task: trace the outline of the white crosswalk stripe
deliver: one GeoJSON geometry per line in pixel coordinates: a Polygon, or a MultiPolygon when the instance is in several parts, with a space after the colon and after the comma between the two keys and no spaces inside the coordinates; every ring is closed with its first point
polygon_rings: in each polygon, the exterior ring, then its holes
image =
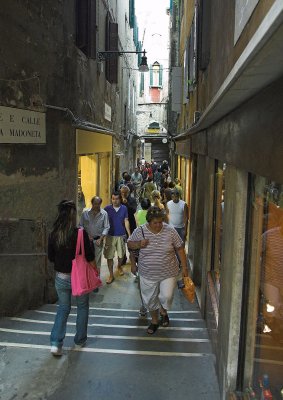
{"type": "MultiPolygon", "coordinates": [[[[154,336],[149,336],[146,332],[148,321],[138,317],[138,310],[108,308],[90,307],[90,313],[87,346],[80,350],[87,353],[103,353],[146,356],[183,357],[213,357],[206,328],[198,310],[186,311],[173,311],[169,314],[170,318],[170,327],[160,327],[154,336]]],[[[1,337],[0,346],[39,349],[49,349],[49,341],[50,331],[54,321],[56,310],[56,305],[46,305],[40,309],[26,312],[20,317],[2,318],[0,325],[0,331],[1,337]]],[[[72,340],[75,332],[76,318],[75,307],[72,308],[67,324],[67,331],[63,350],[69,351],[74,350],[72,340]]]]}

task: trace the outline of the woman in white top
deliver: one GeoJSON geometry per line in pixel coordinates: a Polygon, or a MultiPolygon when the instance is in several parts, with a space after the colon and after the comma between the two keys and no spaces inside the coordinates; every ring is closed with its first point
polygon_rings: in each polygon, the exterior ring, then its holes
{"type": "Polygon", "coordinates": [[[150,207],[146,217],[147,223],[135,229],[128,240],[128,247],[131,249],[140,249],[139,253],[138,266],[139,271],[141,292],[144,304],[150,312],[152,320],[147,330],[147,334],[154,334],[159,325],[159,312],[162,326],[169,326],[169,320],[167,312],[172,303],[174,291],[176,284],[176,278],[179,272],[179,264],[176,255],[176,251],[180,258],[183,276],[188,276],[188,272],[186,262],[186,257],[183,243],[175,229],[164,222],[165,212],[156,207],[150,207]]]}

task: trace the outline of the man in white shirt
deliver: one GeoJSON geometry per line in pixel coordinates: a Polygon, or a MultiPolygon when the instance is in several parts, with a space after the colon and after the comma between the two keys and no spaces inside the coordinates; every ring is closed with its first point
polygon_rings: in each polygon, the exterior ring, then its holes
{"type": "Polygon", "coordinates": [[[104,237],[107,235],[110,228],[108,214],[105,210],[101,208],[102,198],[96,196],[91,199],[92,208],[85,210],[82,214],[80,221],[79,226],[84,228],[88,234],[91,241],[93,242],[95,254],[95,260],[97,268],[100,274],[102,252],[103,250],[104,237]]]}
{"type": "Polygon", "coordinates": [[[188,207],[185,201],[181,200],[179,191],[176,189],[172,189],[172,199],[166,203],[166,207],[168,218],[169,225],[173,226],[178,233],[184,243],[187,235],[188,221],[188,207]]]}

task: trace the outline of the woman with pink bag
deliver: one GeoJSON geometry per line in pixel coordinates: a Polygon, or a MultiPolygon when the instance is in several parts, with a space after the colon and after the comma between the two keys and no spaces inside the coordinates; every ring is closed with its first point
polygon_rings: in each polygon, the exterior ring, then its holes
{"type": "MultiPolygon", "coordinates": [[[[50,337],[51,345],[51,353],[55,356],[62,356],[62,351],[63,341],[65,337],[67,321],[71,308],[71,299],[72,293],[71,280],[72,262],[75,258],[78,232],[76,225],[76,207],[74,201],[62,200],[58,205],[58,215],[54,223],[52,232],[50,234],[48,242],[48,257],[50,261],[54,263],[54,268],[56,272],[55,285],[58,297],[58,306],[54,324],[50,337]]],[[[89,309],[89,294],[84,294],[76,297],[77,307],[76,332],[74,339],[75,347],[80,347],[84,346],[87,340],[87,332],[89,309]]],[[[86,231],[83,231],[83,238],[85,253],[85,257],[95,268],[94,254],[86,231]]]]}

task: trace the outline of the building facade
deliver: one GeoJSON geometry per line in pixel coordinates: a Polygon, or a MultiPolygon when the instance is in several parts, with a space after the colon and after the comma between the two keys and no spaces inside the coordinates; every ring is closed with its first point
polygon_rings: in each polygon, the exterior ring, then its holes
{"type": "Polygon", "coordinates": [[[170,20],[169,11],[169,1],[157,0],[154,5],[148,4],[146,5],[139,1],[138,9],[140,34],[139,34],[143,48],[147,50],[147,56],[149,71],[139,75],[138,99],[137,114],[137,130],[141,140],[141,150],[140,157],[144,157],[147,162],[151,162],[153,158],[159,166],[163,160],[168,160],[169,156],[168,146],[169,142],[167,117],[169,64],[169,24],[170,20]],[[154,10],[158,10],[159,16],[156,18],[157,11],[154,10]]]}
{"type": "Polygon", "coordinates": [[[1,29],[1,48],[2,62],[0,68],[0,173],[1,275],[0,293],[1,314],[12,314],[50,299],[53,295],[51,270],[46,258],[46,239],[56,215],[56,206],[63,198],[74,199],[77,203],[79,214],[84,207],[89,207],[93,195],[102,196],[104,206],[109,202],[111,191],[123,168],[133,165],[135,157],[136,127],[135,114],[137,93],[135,71],[138,61],[136,53],[137,45],[135,38],[136,22],[133,1],[61,0],[54,7],[54,2],[13,1],[2,4],[0,17],[1,29]],[[117,52],[107,57],[105,51],[117,52]]]}
{"type": "Polygon", "coordinates": [[[260,383],[264,374],[268,375],[273,398],[280,399],[283,382],[283,353],[282,349],[283,323],[282,313],[283,251],[282,197],[283,121],[281,102],[283,91],[283,59],[282,55],[283,15],[283,5],[281,1],[219,1],[215,3],[204,1],[171,1],[171,64],[172,94],[169,113],[169,126],[176,126],[175,146],[176,156],[176,168],[185,185],[190,204],[189,262],[193,278],[197,286],[202,312],[206,319],[216,357],[218,376],[223,399],[236,398],[238,394],[249,396],[250,387],[259,397],[261,392],[260,383]]]}

